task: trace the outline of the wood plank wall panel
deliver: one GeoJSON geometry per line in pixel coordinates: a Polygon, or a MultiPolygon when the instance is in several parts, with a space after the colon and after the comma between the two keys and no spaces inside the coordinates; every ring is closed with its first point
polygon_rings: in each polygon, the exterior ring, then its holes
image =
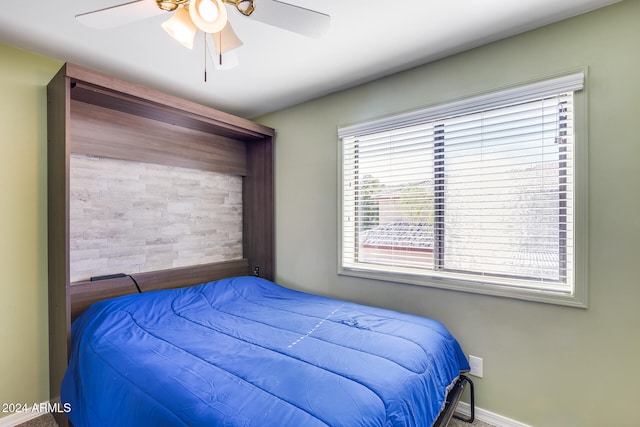
{"type": "Polygon", "coordinates": [[[221,136],[190,129],[77,101],[71,101],[71,152],[118,159],[136,161],[240,175],[246,175],[246,151],[244,142],[221,136]]]}
{"type": "Polygon", "coordinates": [[[243,257],[243,205],[242,194],[243,178],[235,175],[141,162],[90,156],[72,153],[70,169],[70,281],[87,280],[91,277],[119,273],[135,273],[238,259],[243,257]]]}

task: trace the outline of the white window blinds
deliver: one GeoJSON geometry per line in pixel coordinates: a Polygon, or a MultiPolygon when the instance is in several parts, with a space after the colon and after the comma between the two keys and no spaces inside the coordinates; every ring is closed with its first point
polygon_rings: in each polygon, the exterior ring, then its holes
{"type": "Polygon", "coordinates": [[[450,279],[473,286],[491,285],[499,287],[572,294],[575,280],[574,225],[574,91],[582,89],[584,75],[577,74],[447,105],[340,129],[342,158],[341,269],[345,271],[363,271],[416,276],[439,281],[450,279]]]}

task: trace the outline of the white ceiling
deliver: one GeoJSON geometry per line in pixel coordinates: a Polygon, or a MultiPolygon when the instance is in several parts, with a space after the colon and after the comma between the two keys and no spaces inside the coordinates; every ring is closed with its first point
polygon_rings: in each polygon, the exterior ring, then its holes
{"type": "MultiPolygon", "coordinates": [[[[73,17],[78,13],[127,0],[81,0],[31,1],[3,1],[0,17],[0,42],[87,67],[245,117],[254,117],[369,81],[458,52],[611,4],[619,0],[417,0],[413,2],[373,0],[360,1],[338,0],[283,0],[289,3],[331,15],[331,26],[327,34],[319,39],[309,38],[246,18],[228,6],[230,21],[244,45],[236,51],[241,65],[231,71],[215,71],[209,64],[206,83],[204,80],[204,44],[199,36],[193,50],[186,49],[169,37],[159,25],[171,15],[165,14],[112,29],[98,30],[84,26],[73,17]]],[[[256,9],[260,7],[260,0],[255,0],[256,9]]]]}

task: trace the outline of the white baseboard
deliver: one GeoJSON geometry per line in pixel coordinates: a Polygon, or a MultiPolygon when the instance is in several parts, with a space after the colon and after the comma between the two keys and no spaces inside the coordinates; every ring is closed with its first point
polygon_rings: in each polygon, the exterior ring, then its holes
{"type": "MultiPolygon", "coordinates": [[[[0,418],[0,427],[13,427],[44,415],[47,411],[42,412],[38,410],[32,410],[33,407],[28,410],[14,413],[5,417],[0,418]]],[[[48,402],[40,404],[35,404],[34,407],[38,408],[42,407],[43,408],[47,407],[48,402]]]]}
{"type": "MultiPolygon", "coordinates": [[[[474,413],[476,419],[490,424],[497,427],[532,427],[528,425],[491,412],[480,408],[476,407],[474,413]]],[[[469,417],[471,413],[470,404],[463,402],[459,402],[456,409],[459,414],[464,417],[469,417]]]]}

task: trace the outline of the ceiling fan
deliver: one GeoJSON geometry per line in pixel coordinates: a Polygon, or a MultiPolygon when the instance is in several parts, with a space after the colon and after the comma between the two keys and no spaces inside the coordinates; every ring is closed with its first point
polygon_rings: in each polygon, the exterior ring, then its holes
{"type": "Polygon", "coordinates": [[[243,44],[232,29],[228,19],[226,4],[235,9],[243,16],[261,22],[310,37],[318,38],[325,34],[330,25],[330,15],[276,0],[204,0],[130,0],[126,2],[84,12],[75,15],[75,19],[88,26],[101,29],[117,27],[168,12],[172,13],[172,17],[161,25],[168,34],[185,47],[192,49],[196,34],[200,29],[206,36],[211,33],[215,46],[216,54],[222,59],[222,54],[232,51],[243,44]]]}

